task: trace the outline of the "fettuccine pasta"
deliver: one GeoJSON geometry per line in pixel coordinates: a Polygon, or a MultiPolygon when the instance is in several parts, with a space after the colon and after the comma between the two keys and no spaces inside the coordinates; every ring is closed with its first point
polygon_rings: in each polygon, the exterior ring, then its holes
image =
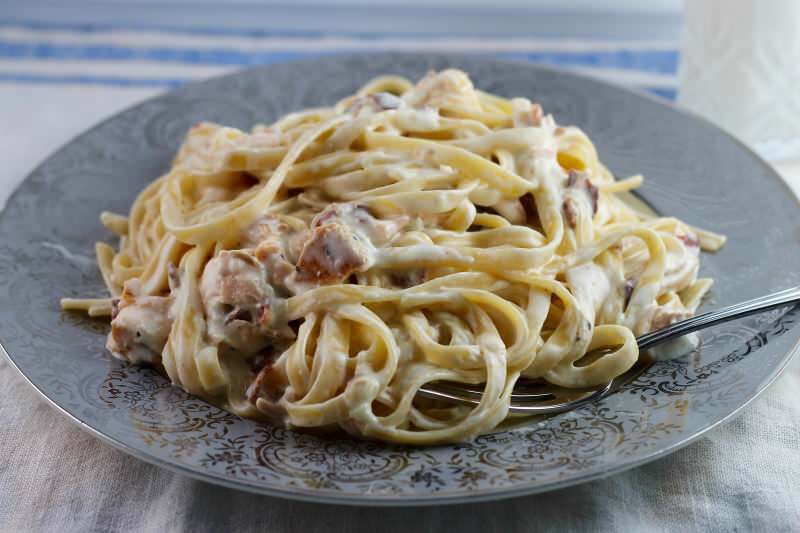
{"type": "Polygon", "coordinates": [[[251,132],[200,122],[189,131],[171,169],[140,192],[127,216],[103,212],[101,222],[121,239],[118,248],[98,242],[96,256],[110,298],[62,300],[62,307],[112,317],[107,347],[118,359],[160,367],[175,384],[244,417],[262,418],[294,428],[339,428],[360,437],[415,444],[463,441],[495,427],[508,416],[509,397],[518,379],[541,380],[567,388],[596,387],[627,371],[639,357],[635,336],[693,315],[712,280],[697,277],[700,249],[717,250],[725,239],[674,219],[650,216],[632,208],[618,196],[641,185],[640,175],[618,182],[600,162],[593,144],[579,128],[559,125],[540,106],[524,98],[506,99],[477,90],[464,72],[449,70],[429,74],[416,84],[395,76],[379,77],[333,107],[291,113],[270,126],[256,125],[251,132]],[[419,387],[438,381],[483,385],[482,401],[475,407],[417,397],[419,387]],[[612,347],[600,357],[581,359],[597,347],[612,347]]]}

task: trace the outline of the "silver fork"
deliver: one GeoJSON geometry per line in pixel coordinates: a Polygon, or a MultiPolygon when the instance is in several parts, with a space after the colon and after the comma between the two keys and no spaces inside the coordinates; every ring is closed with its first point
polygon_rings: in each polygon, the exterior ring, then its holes
{"type": "MultiPolygon", "coordinates": [[[[599,388],[589,389],[566,389],[546,384],[521,382],[516,385],[511,397],[510,414],[533,415],[553,414],[571,410],[606,396],[635,379],[652,364],[653,360],[646,356],[640,356],[640,360],[627,372],[599,388]]],[[[698,315],[675,323],[663,329],[645,334],[637,338],[639,349],[644,350],[658,344],[714,325],[796,303],[800,301],[800,287],[795,287],[698,315]]],[[[440,382],[434,382],[419,388],[418,395],[428,398],[466,404],[476,405],[481,401],[482,389],[478,386],[440,382]]]]}

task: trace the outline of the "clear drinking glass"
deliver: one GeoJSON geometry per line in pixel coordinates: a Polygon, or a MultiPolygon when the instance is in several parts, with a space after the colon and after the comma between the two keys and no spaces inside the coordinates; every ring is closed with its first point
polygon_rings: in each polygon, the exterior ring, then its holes
{"type": "Polygon", "coordinates": [[[680,104],[708,118],[747,143],[773,162],[800,162],[800,0],[685,0],[684,26],[678,100],[680,104]]]}

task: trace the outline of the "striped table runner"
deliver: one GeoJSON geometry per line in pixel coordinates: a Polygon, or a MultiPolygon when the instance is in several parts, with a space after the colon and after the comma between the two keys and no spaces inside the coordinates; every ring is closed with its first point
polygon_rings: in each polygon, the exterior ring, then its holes
{"type": "Polygon", "coordinates": [[[0,174],[0,208],[10,192],[39,161],[75,135],[113,113],[143,99],[187,82],[251,66],[344,52],[406,51],[455,52],[487,55],[507,59],[524,60],[570,68],[601,78],[645,90],[668,99],[675,97],[678,54],[675,42],[629,42],[550,40],[519,38],[422,37],[411,35],[385,36],[370,34],[288,32],[175,28],[160,26],[62,24],[0,21],[0,120],[11,127],[0,128],[0,158],[7,162],[7,172],[0,174]]]}
{"type": "Polygon", "coordinates": [[[387,37],[371,34],[300,33],[238,30],[188,29],[151,26],[147,27],[19,23],[0,22],[0,82],[57,85],[99,85],[113,87],[173,87],[194,79],[203,78],[238,68],[326,54],[347,52],[407,51],[479,53],[506,59],[524,60],[576,69],[595,76],[644,89],[667,98],[674,98],[678,53],[674,42],[627,42],[542,40],[525,38],[491,38],[395,36],[387,37]]]}

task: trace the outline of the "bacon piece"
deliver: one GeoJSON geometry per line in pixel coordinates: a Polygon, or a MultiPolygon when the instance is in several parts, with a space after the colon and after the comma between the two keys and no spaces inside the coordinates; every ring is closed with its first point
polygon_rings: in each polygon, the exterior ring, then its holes
{"type": "Polygon", "coordinates": [[[251,369],[256,375],[253,381],[247,389],[246,394],[248,401],[254,405],[259,398],[265,396],[271,400],[276,400],[281,396],[276,391],[272,391],[266,386],[272,370],[280,352],[272,348],[268,348],[250,360],[251,369]]]}
{"type": "Polygon", "coordinates": [[[112,321],[116,318],[119,312],[119,308],[120,300],[119,298],[113,298],[111,301],[111,317],[112,321]]]}
{"type": "MultiPolygon", "coordinates": [[[[588,173],[574,170],[570,170],[567,177],[566,188],[577,191],[582,191],[586,196],[592,210],[592,215],[596,214],[598,207],[599,193],[597,188],[593,185],[588,176],[588,173]]],[[[579,209],[572,197],[568,196],[563,200],[563,210],[568,225],[572,228],[576,228],[579,209]]]]}
{"type": "Polygon", "coordinates": [[[529,221],[533,220],[538,219],[538,212],[533,195],[530,193],[525,193],[519,200],[525,211],[526,215],[526,219],[529,221]]]}
{"type": "Polygon", "coordinates": [[[541,126],[542,120],[544,116],[543,109],[541,105],[537,103],[532,103],[529,115],[529,125],[532,126],[537,127],[541,126]]]}
{"type": "Polygon", "coordinates": [[[533,103],[526,98],[511,98],[512,123],[514,127],[541,127],[544,117],[542,106],[537,103],[533,103]]]}
{"type": "Polygon", "coordinates": [[[574,200],[570,197],[566,197],[563,202],[562,208],[565,216],[566,221],[569,226],[574,229],[577,225],[578,213],[578,208],[576,205],[574,200]]]}
{"type": "Polygon", "coordinates": [[[624,304],[623,309],[627,308],[631,298],[633,292],[638,281],[631,279],[625,279],[624,286],[624,304]]]}
{"type": "Polygon", "coordinates": [[[685,244],[689,248],[699,248],[700,244],[699,240],[695,235],[691,234],[679,234],[675,236],[685,244]]]}
{"type": "Polygon", "coordinates": [[[583,190],[587,193],[592,209],[592,213],[596,214],[598,208],[599,192],[596,186],[593,185],[587,172],[573,170],[569,170],[566,187],[578,190],[583,190]]]}
{"type": "Polygon", "coordinates": [[[427,270],[423,268],[416,268],[407,270],[392,272],[390,275],[391,282],[396,286],[402,288],[406,288],[413,287],[425,282],[427,279],[427,270]]]}
{"type": "Polygon", "coordinates": [[[168,265],[168,283],[171,290],[175,290],[179,288],[181,280],[180,271],[175,264],[170,262],[168,265]]]}

